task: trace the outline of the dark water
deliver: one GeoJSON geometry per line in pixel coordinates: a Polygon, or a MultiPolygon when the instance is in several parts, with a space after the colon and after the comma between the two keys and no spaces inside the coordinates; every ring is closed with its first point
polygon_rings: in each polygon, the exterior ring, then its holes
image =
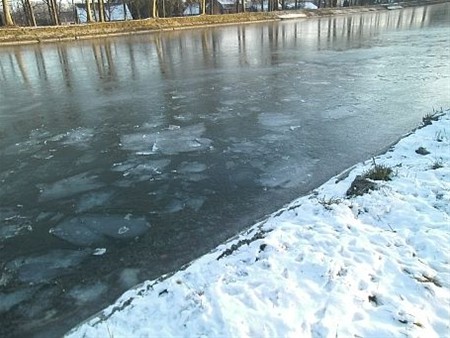
{"type": "Polygon", "coordinates": [[[420,123],[422,116],[436,108],[450,106],[449,27],[449,4],[396,11],[298,21],[233,26],[60,44],[0,49],[0,337],[59,337],[74,325],[113,301],[125,290],[146,279],[154,279],[187,263],[294,198],[307,192],[354,163],[367,159],[420,123]]]}

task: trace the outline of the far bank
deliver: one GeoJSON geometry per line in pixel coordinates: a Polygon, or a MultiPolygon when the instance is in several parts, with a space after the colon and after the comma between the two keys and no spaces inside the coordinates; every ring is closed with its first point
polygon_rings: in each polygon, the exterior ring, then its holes
{"type": "MultiPolygon", "coordinates": [[[[351,14],[356,13],[388,10],[387,4],[367,7],[352,7],[324,8],[313,10],[280,11],[268,12],[247,12],[235,14],[213,15],[206,15],[183,17],[148,19],[113,22],[55,26],[25,27],[4,27],[0,28],[0,46],[7,45],[33,44],[38,43],[97,38],[120,35],[135,34],[151,32],[195,28],[209,26],[253,23],[258,22],[279,20],[283,15],[293,13],[305,15],[305,19],[313,17],[351,14]]],[[[428,0],[426,1],[420,1],[401,3],[401,7],[409,7],[448,2],[440,0],[428,0]]]]}

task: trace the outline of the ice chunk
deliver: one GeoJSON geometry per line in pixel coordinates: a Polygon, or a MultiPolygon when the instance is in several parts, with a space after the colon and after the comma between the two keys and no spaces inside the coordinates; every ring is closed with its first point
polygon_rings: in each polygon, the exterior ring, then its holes
{"type": "Polygon", "coordinates": [[[134,159],[124,163],[116,164],[112,170],[122,172],[124,177],[130,178],[134,181],[138,181],[138,182],[152,179],[156,176],[161,174],[163,169],[171,163],[170,159],[151,160],[145,159],[134,159]]]}
{"type": "Polygon", "coordinates": [[[68,145],[73,145],[81,147],[86,147],[86,143],[91,140],[94,135],[94,131],[92,129],[79,127],[79,128],[74,129],[66,133],[64,140],[62,143],[68,145]]]}
{"type": "Polygon", "coordinates": [[[231,183],[238,187],[249,187],[253,186],[256,180],[258,175],[258,171],[253,168],[241,168],[243,169],[236,170],[230,177],[230,183],[231,183]]]}
{"type": "Polygon", "coordinates": [[[300,126],[300,120],[301,116],[297,113],[261,113],[258,118],[259,122],[264,128],[274,130],[278,130],[282,131],[289,130],[291,126],[300,126]]]}
{"type": "Polygon", "coordinates": [[[84,250],[80,251],[76,250],[53,250],[41,256],[24,257],[20,257],[6,264],[6,269],[16,273],[20,281],[30,283],[40,283],[47,282],[59,276],[69,273],[71,267],[79,264],[84,258],[90,254],[90,250],[84,250]]]}
{"type": "Polygon", "coordinates": [[[105,248],[96,248],[92,254],[92,255],[96,256],[100,256],[106,253],[107,249],[105,248]]]}
{"type": "Polygon", "coordinates": [[[209,149],[212,144],[212,140],[205,138],[176,137],[174,138],[162,139],[157,141],[157,145],[160,152],[167,155],[175,155],[179,153],[186,152],[196,151],[209,149]]]}
{"type": "Polygon", "coordinates": [[[282,162],[270,165],[260,177],[258,181],[262,186],[271,188],[275,187],[288,188],[292,188],[300,186],[310,179],[309,178],[308,173],[312,172],[314,167],[318,161],[317,159],[304,159],[306,160],[296,162],[295,159],[290,158],[282,162]]]}
{"type": "Polygon", "coordinates": [[[149,224],[145,218],[135,218],[115,216],[92,215],[92,216],[83,217],[84,223],[96,232],[104,235],[110,237],[122,239],[127,238],[133,238],[141,235],[151,228],[149,224]]]}
{"type": "Polygon", "coordinates": [[[123,287],[127,288],[127,289],[132,287],[138,284],[140,281],[138,276],[139,276],[140,269],[128,268],[127,268],[121,271],[119,279],[123,287]]]}
{"type": "Polygon", "coordinates": [[[167,205],[166,210],[167,212],[171,213],[175,213],[180,211],[186,208],[189,208],[194,210],[197,211],[202,207],[206,200],[206,197],[202,196],[178,196],[178,197],[174,199],[167,205]]]}
{"type": "Polygon", "coordinates": [[[139,133],[124,135],[121,140],[124,149],[147,154],[159,152],[168,155],[172,155],[184,152],[196,151],[209,149],[212,144],[212,140],[202,137],[202,135],[205,131],[205,126],[201,123],[192,126],[167,129],[154,133],[139,133]]]}
{"type": "Polygon", "coordinates": [[[33,154],[39,151],[43,146],[41,142],[36,140],[28,140],[20,142],[19,142],[12,145],[4,149],[0,154],[9,155],[13,155],[15,156],[19,154],[33,154]]]}
{"type": "Polygon", "coordinates": [[[85,225],[81,219],[77,218],[73,218],[66,221],[64,221],[54,228],[49,229],[49,233],[59,238],[67,241],[75,245],[84,246],[89,246],[95,243],[101,242],[105,237],[101,234],[100,234],[89,228],[89,226],[85,225]]]}
{"type": "Polygon", "coordinates": [[[100,188],[104,186],[104,184],[97,181],[98,176],[92,175],[92,176],[87,173],[82,173],[77,175],[66,178],[50,184],[40,184],[36,186],[41,190],[40,201],[46,201],[64,198],[80,193],[89,191],[100,188]]]}
{"type": "Polygon", "coordinates": [[[52,142],[60,142],[64,145],[68,145],[80,147],[84,148],[87,147],[87,143],[91,140],[94,135],[93,129],[87,128],[79,127],[68,131],[68,132],[52,136],[45,141],[45,143],[52,142]]]}
{"type": "Polygon", "coordinates": [[[67,293],[69,297],[75,299],[78,304],[81,304],[94,301],[100,297],[104,293],[107,291],[107,287],[104,283],[97,282],[97,283],[85,286],[77,286],[73,288],[67,293]]]}
{"type": "Polygon", "coordinates": [[[185,207],[185,202],[179,199],[174,199],[167,205],[166,210],[167,212],[171,213],[175,213],[180,211],[184,209],[185,207]]]}
{"type": "Polygon", "coordinates": [[[205,179],[209,177],[205,174],[201,174],[208,168],[205,164],[197,162],[183,162],[178,170],[178,172],[184,175],[186,180],[192,182],[197,182],[205,179]]]}
{"type": "Polygon", "coordinates": [[[60,223],[54,228],[50,229],[50,233],[55,236],[76,245],[85,246],[89,246],[95,243],[99,243],[108,237],[120,239],[127,239],[136,237],[145,233],[151,227],[144,217],[125,217],[114,215],[94,215],[80,216],[68,219],[60,223]]]}
{"type": "Polygon", "coordinates": [[[204,171],[208,168],[207,167],[205,164],[197,162],[183,162],[179,170],[177,170],[181,173],[199,173],[204,171]]]}
{"type": "Polygon", "coordinates": [[[186,205],[190,208],[196,211],[198,211],[202,207],[206,200],[206,197],[201,196],[197,197],[191,198],[187,200],[186,205]]]}
{"type": "Polygon", "coordinates": [[[17,236],[18,235],[32,230],[30,218],[20,215],[16,209],[12,208],[0,208],[0,241],[17,236]]]}
{"type": "Polygon", "coordinates": [[[194,182],[199,182],[199,181],[207,179],[208,177],[207,175],[194,173],[193,174],[189,174],[186,178],[187,181],[194,182]]]}
{"type": "Polygon", "coordinates": [[[84,212],[93,208],[104,205],[104,204],[110,200],[113,194],[113,193],[109,191],[107,192],[93,192],[82,195],[82,196],[79,201],[77,207],[77,212],[79,213],[84,212]]]}
{"type": "Polygon", "coordinates": [[[27,287],[26,289],[20,289],[11,293],[0,293],[0,313],[9,311],[11,308],[20,303],[28,299],[33,295],[36,290],[35,286],[34,288],[27,287]]]}

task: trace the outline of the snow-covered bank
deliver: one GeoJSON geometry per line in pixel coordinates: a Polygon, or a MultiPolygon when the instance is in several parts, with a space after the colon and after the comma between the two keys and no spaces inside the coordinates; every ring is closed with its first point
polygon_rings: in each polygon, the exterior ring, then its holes
{"type": "Polygon", "coordinates": [[[238,237],[197,260],[185,269],[162,281],[150,281],[124,294],[116,303],[105,310],[101,317],[95,317],[69,333],[69,337],[341,337],[443,337],[449,334],[450,324],[450,113],[448,110],[440,119],[402,139],[387,153],[375,159],[376,163],[393,169],[392,181],[376,181],[377,189],[360,196],[347,197],[346,193],[356,176],[364,173],[374,165],[372,159],[351,169],[347,174],[333,178],[309,195],[298,199],[238,237]]]}

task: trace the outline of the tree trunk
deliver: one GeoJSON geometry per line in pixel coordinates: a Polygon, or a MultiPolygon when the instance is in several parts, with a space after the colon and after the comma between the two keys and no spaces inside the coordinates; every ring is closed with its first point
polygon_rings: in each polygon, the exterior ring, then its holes
{"type": "Polygon", "coordinates": [[[54,11],[55,21],[57,25],[61,25],[61,20],[59,14],[60,11],[59,10],[58,4],[57,4],[56,0],[53,0],[54,4],[53,9],[54,7],[54,11]]]}
{"type": "MultiPolygon", "coordinates": [[[[93,21],[98,21],[98,18],[96,8],[96,4],[95,0],[92,0],[92,3],[91,4],[93,8],[93,21]]],[[[88,1],[90,0],[86,0],[88,1]]]]}
{"type": "Polygon", "coordinates": [[[37,26],[36,20],[33,7],[32,6],[30,0],[24,0],[23,6],[24,6],[26,16],[28,25],[33,27],[37,26]]]}
{"type": "Polygon", "coordinates": [[[91,8],[90,0],[86,0],[85,2],[86,8],[86,19],[87,23],[89,23],[93,22],[91,8]]]}
{"type": "Polygon", "coordinates": [[[157,18],[157,0],[153,0],[152,3],[153,4],[152,7],[152,18],[157,18]]]}
{"type": "Polygon", "coordinates": [[[9,1],[10,0],[2,0],[3,7],[4,23],[6,26],[10,26],[14,25],[14,23],[10,12],[9,1]]]}
{"type": "Polygon", "coordinates": [[[200,14],[205,15],[206,13],[206,0],[202,0],[202,13],[200,14]]]}
{"type": "Polygon", "coordinates": [[[59,19],[57,7],[56,0],[49,0],[47,3],[49,13],[51,21],[52,21],[53,25],[58,25],[60,24],[59,19]]]}
{"type": "Polygon", "coordinates": [[[98,0],[99,19],[100,22],[105,22],[105,15],[104,4],[104,0],[98,0]]]}

